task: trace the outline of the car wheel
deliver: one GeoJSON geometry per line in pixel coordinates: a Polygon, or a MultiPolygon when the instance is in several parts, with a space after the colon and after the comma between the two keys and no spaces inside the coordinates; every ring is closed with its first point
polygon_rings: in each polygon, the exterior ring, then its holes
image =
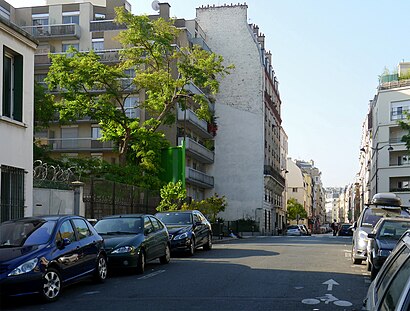
{"type": "Polygon", "coordinates": [[[371,269],[370,273],[371,271],[371,280],[374,280],[377,275],[379,271],[378,269],[373,266],[375,265],[372,265],[371,269]]]}
{"type": "Polygon", "coordinates": [[[102,283],[106,280],[108,271],[107,259],[102,255],[100,255],[97,260],[95,276],[94,278],[96,282],[101,283],[102,283]]]}
{"type": "Polygon", "coordinates": [[[136,270],[137,274],[143,274],[145,270],[145,254],[143,250],[140,250],[139,256],[138,257],[137,266],[136,270]]]}
{"type": "Polygon", "coordinates": [[[61,278],[59,273],[56,269],[52,268],[48,268],[43,277],[43,285],[41,291],[41,295],[44,300],[48,302],[52,302],[57,300],[59,297],[61,292],[62,286],[61,278]]]}
{"type": "Polygon", "coordinates": [[[170,261],[171,254],[170,253],[170,248],[168,244],[166,244],[165,250],[165,254],[161,257],[160,258],[160,263],[163,264],[168,264],[170,261]]]}
{"type": "Polygon", "coordinates": [[[188,255],[190,256],[193,256],[195,252],[195,239],[193,238],[191,238],[189,247],[188,251],[188,255]]]}
{"type": "Polygon", "coordinates": [[[212,248],[212,234],[210,233],[209,232],[207,242],[208,243],[204,244],[203,249],[206,250],[211,250],[212,248]]]}

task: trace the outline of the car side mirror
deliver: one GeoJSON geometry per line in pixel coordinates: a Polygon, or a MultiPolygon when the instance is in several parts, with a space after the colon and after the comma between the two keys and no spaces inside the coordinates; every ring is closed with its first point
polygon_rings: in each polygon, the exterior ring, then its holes
{"type": "Polygon", "coordinates": [[[56,242],[58,243],[56,243],[58,248],[61,248],[59,249],[63,248],[68,245],[72,243],[71,242],[70,239],[66,238],[63,239],[56,242]]]}
{"type": "Polygon", "coordinates": [[[373,240],[376,236],[376,234],[374,233],[368,233],[367,237],[369,238],[373,238],[373,240]]]}

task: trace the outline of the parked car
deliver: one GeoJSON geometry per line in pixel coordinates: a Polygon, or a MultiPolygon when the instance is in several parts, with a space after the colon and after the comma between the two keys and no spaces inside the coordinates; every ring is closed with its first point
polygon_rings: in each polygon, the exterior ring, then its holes
{"type": "Polygon", "coordinates": [[[131,269],[140,274],[144,273],[146,263],[159,258],[161,264],[166,264],[170,262],[170,244],[168,236],[168,232],[164,224],[154,216],[143,214],[116,215],[105,217],[98,221],[94,226],[97,231],[105,240],[105,247],[108,257],[109,266],[115,269],[131,269]]]}
{"type": "Polygon", "coordinates": [[[389,256],[376,277],[370,285],[365,299],[364,300],[364,310],[385,310],[406,311],[410,310],[410,231],[407,231],[399,240],[392,252],[389,256]]]}
{"type": "Polygon", "coordinates": [[[373,280],[400,238],[406,231],[410,229],[410,219],[402,218],[381,218],[378,222],[372,232],[368,234],[368,239],[369,239],[367,255],[368,270],[371,271],[371,278],[373,280]]]}
{"type": "Polygon", "coordinates": [[[379,219],[385,217],[402,217],[409,218],[410,214],[408,209],[401,206],[401,201],[399,197],[392,193],[378,193],[380,194],[375,194],[370,204],[366,205],[358,219],[353,225],[352,249],[351,256],[352,262],[355,264],[361,264],[363,260],[367,260],[367,244],[368,240],[367,236],[373,229],[379,219]]]}
{"type": "Polygon", "coordinates": [[[212,247],[212,230],[211,225],[204,215],[200,212],[196,210],[186,211],[165,212],[157,213],[155,216],[157,217],[167,226],[171,243],[171,251],[181,251],[188,252],[188,254],[192,256],[197,248],[201,247],[205,250],[210,250],[212,247]]]}
{"type": "Polygon", "coordinates": [[[352,224],[346,223],[344,223],[339,226],[339,229],[337,233],[338,236],[352,236],[353,234],[353,229],[352,224]]]}
{"type": "Polygon", "coordinates": [[[107,259],[103,244],[103,239],[85,219],[79,216],[46,216],[44,217],[30,217],[7,221],[0,224],[0,291],[2,295],[13,296],[19,296],[29,294],[40,294],[44,300],[51,302],[58,299],[64,286],[79,280],[86,276],[92,276],[98,282],[103,282],[107,276],[107,259]]]}
{"type": "Polygon", "coordinates": [[[287,236],[301,236],[302,234],[301,228],[297,225],[289,225],[287,228],[287,236]]]}

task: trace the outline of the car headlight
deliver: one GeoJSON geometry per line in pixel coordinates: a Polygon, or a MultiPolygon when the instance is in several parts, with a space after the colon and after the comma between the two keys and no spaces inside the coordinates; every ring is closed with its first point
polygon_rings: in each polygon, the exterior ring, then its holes
{"type": "Polygon", "coordinates": [[[177,234],[174,238],[174,240],[178,240],[187,238],[188,237],[188,233],[186,232],[183,233],[178,235],[177,234]]]}
{"type": "Polygon", "coordinates": [[[361,248],[366,248],[367,242],[367,233],[364,231],[359,231],[358,238],[358,247],[361,248]]]}
{"type": "Polygon", "coordinates": [[[380,249],[379,249],[377,253],[378,256],[383,257],[387,257],[389,256],[391,252],[390,250],[380,249]]]}
{"type": "Polygon", "coordinates": [[[132,246],[123,246],[121,247],[120,247],[112,251],[113,254],[128,253],[133,253],[135,252],[135,248],[132,246]]]}
{"type": "Polygon", "coordinates": [[[20,265],[9,273],[8,276],[15,276],[30,272],[31,271],[37,266],[38,260],[37,258],[34,258],[20,265]]]}

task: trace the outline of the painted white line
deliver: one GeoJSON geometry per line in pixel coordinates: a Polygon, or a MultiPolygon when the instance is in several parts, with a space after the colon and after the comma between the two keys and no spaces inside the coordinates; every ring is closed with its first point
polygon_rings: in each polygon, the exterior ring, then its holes
{"type": "Polygon", "coordinates": [[[139,279],[147,279],[155,276],[164,272],[166,271],[164,270],[160,270],[153,272],[146,275],[138,278],[139,279]]]}

